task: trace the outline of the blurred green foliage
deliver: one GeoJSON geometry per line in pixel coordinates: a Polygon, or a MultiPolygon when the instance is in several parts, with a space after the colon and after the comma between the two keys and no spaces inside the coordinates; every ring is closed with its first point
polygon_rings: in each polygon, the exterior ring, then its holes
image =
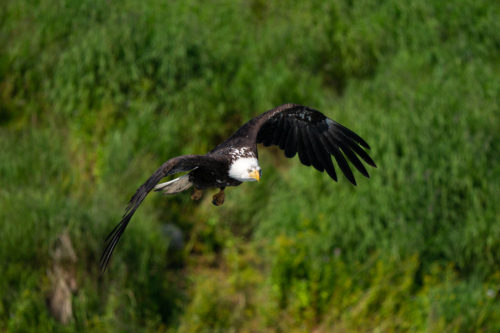
{"type": "Polygon", "coordinates": [[[500,106],[500,5],[494,1],[315,1],[133,1],[5,0],[0,7],[0,325],[2,331],[61,331],[300,332],[405,331],[496,332],[500,330],[500,106]],[[153,194],[145,201],[119,244],[108,273],[100,277],[97,265],[104,238],[117,221],[135,189],[165,160],[178,154],[205,153],[253,116],[287,101],[310,105],[359,133],[372,145],[372,155],[379,166],[355,188],[343,179],[334,184],[328,176],[301,165],[298,159],[286,160],[278,149],[260,149],[264,181],[228,190],[224,207],[212,207],[209,195],[200,203],[191,202],[188,193],[171,198],[153,194]],[[77,257],[73,273],[77,286],[71,297],[73,312],[68,324],[61,324],[48,312],[55,241],[67,229],[77,257]],[[174,250],[163,226],[174,223],[184,235],[183,248],[174,250]]]}

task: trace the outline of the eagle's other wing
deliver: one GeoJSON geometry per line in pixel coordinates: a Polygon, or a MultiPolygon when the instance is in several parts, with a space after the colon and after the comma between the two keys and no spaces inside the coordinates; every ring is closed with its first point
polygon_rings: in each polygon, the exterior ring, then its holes
{"type": "Polygon", "coordinates": [[[346,158],[365,176],[369,177],[368,172],[358,156],[368,164],[376,168],[375,163],[363,148],[370,149],[369,145],[357,134],[338,123],[328,118],[320,112],[311,108],[295,104],[285,104],[264,113],[248,122],[247,127],[244,131],[258,143],[262,143],[266,146],[276,145],[284,151],[286,157],[291,158],[298,152],[301,163],[307,166],[311,165],[321,172],[325,170],[332,179],[338,180],[330,154],[334,157],[338,165],[348,180],[356,186],[356,181],[346,158]]]}
{"type": "Polygon", "coordinates": [[[200,165],[209,157],[197,155],[186,155],[173,158],[162,164],[144,184],[140,186],[132,197],[120,222],[115,227],[107,237],[105,241],[105,248],[100,259],[100,265],[101,273],[105,271],[115,247],[133,215],[146,196],[155,186],[161,179],[169,175],[180,172],[184,172],[192,170],[200,165]]]}

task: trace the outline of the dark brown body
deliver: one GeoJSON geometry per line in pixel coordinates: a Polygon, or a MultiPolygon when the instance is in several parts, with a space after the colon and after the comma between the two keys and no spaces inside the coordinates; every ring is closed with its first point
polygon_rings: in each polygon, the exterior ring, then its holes
{"type": "Polygon", "coordinates": [[[228,177],[229,168],[230,166],[227,159],[219,158],[215,155],[212,155],[210,161],[205,165],[199,167],[189,172],[189,180],[193,183],[194,187],[198,189],[219,188],[223,188],[229,186],[237,186],[241,184],[241,182],[232,178],[228,177]]]}

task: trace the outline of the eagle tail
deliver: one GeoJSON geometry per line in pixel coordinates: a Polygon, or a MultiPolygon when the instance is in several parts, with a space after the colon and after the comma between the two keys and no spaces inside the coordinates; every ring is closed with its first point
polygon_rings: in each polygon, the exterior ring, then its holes
{"type": "Polygon", "coordinates": [[[155,186],[154,189],[156,191],[161,191],[165,194],[174,194],[182,192],[190,188],[193,184],[189,179],[189,173],[178,178],[176,178],[167,182],[161,183],[155,186]]]}

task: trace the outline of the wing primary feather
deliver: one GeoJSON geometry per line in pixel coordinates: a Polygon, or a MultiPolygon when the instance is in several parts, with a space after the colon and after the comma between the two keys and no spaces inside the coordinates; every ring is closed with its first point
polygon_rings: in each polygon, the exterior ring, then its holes
{"type": "Polygon", "coordinates": [[[314,152],[312,150],[311,143],[309,140],[309,133],[306,126],[302,126],[301,128],[302,136],[302,141],[304,142],[305,152],[309,161],[314,168],[319,171],[323,171],[322,167],[318,163],[316,159],[316,156],[314,156],[314,152]]]}
{"type": "Polygon", "coordinates": [[[313,139],[313,135],[311,131],[310,131],[308,127],[304,126],[302,130],[304,134],[304,138],[306,143],[306,147],[308,147],[307,151],[311,160],[313,167],[317,169],[318,171],[322,172],[324,171],[324,167],[321,161],[321,157],[320,154],[316,154],[316,150],[315,143],[313,139]]]}
{"type": "Polygon", "coordinates": [[[366,169],[362,163],[349,147],[344,143],[341,141],[337,141],[338,145],[344,154],[351,162],[364,176],[368,178],[370,177],[366,169]]]}
{"type": "Polygon", "coordinates": [[[302,164],[306,165],[307,166],[311,166],[311,162],[308,157],[307,148],[304,143],[304,135],[301,127],[296,127],[297,133],[297,138],[298,148],[299,158],[302,164]]]}
{"type": "Polygon", "coordinates": [[[371,149],[370,148],[369,144],[358,135],[354,132],[346,127],[334,121],[331,121],[334,123],[333,127],[338,131],[350,138],[362,146],[367,149],[371,149]]]}
{"type": "Polygon", "coordinates": [[[293,123],[291,124],[290,125],[290,129],[286,140],[285,149],[285,157],[290,158],[294,157],[297,151],[297,139],[296,128],[293,123]]]}
{"type": "Polygon", "coordinates": [[[313,144],[314,152],[321,161],[321,163],[328,174],[333,180],[337,181],[337,175],[331,159],[330,155],[326,149],[320,135],[312,135],[308,138],[310,138],[313,144]]]}
{"type": "Polygon", "coordinates": [[[332,140],[329,136],[325,136],[323,137],[327,139],[325,141],[327,144],[327,148],[329,152],[333,155],[339,166],[342,171],[346,177],[353,185],[357,185],[355,179],[355,178],[347,162],[339,149],[335,143],[330,140],[332,140]]]}
{"type": "Polygon", "coordinates": [[[359,156],[368,164],[373,167],[377,168],[377,166],[376,164],[368,154],[360,147],[355,144],[353,145],[351,145],[351,147],[354,151],[359,156]]]}
{"type": "Polygon", "coordinates": [[[324,149],[322,144],[321,143],[317,138],[317,134],[315,133],[313,128],[308,128],[308,138],[312,148],[312,152],[318,161],[319,164],[321,164],[323,170],[321,171],[325,170],[325,166],[328,162],[329,157],[329,153],[324,149]]]}
{"type": "Polygon", "coordinates": [[[343,145],[341,147],[342,152],[346,155],[351,162],[358,170],[361,174],[367,178],[371,178],[368,172],[365,167],[359,159],[353,152],[353,151],[347,148],[343,145]]]}
{"type": "MultiPolygon", "coordinates": [[[[338,181],[337,175],[335,169],[335,168],[331,160],[331,158],[329,154],[330,163],[328,167],[326,170],[328,174],[333,180],[338,181]]],[[[320,139],[322,142],[326,139],[323,139],[321,136],[320,139]]]]}
{"type": "Polygon", "coordinates": [[[375,163],[365,150],[358,145],[354,140],[343,133],[344,132],[337,131],[333,132],[328,132],[330,137],[337,140],[338,141],[343,141],[350,146],[353,151],[359,156],[368,164],[373,167],[377,167],[375,163]]]}

